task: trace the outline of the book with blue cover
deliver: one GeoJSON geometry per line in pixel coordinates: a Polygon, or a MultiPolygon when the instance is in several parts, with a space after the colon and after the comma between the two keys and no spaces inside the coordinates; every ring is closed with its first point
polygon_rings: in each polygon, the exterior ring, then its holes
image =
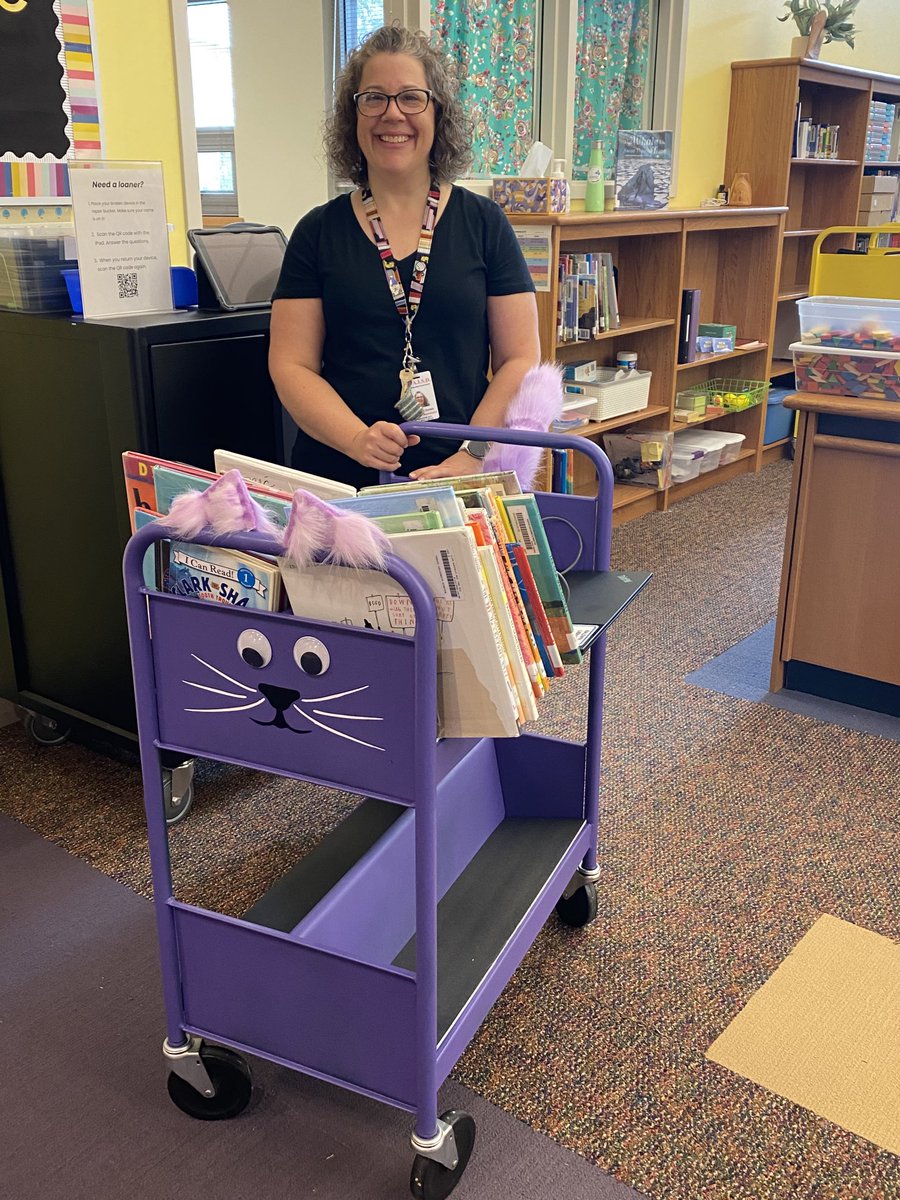
{"type": "Polygon", "coordinates": [[[619,129],[617,136],[615,175],[616,207],[620,209],[644,210],[665,208],[669,203],[672,173],[672,132],[634,129],[619,129]]]}

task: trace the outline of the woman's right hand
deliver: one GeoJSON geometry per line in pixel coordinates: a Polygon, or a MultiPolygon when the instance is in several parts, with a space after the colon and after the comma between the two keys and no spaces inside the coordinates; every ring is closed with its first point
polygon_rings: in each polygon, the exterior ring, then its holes
{"type": "Polygon", "coordinates": [[[407,436],[397,424],[385,421],[377,421],[373,425],[364,428],[354,437],[348,452],[349,456],[362,465],[367,467],[385,471],[397,471],[400,466],[400,457],[405,449],[418,443],[420,439],[417,435],[407,436]]]}

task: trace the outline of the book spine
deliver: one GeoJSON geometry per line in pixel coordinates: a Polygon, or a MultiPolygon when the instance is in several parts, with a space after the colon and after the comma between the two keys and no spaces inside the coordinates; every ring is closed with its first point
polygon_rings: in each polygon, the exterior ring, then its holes
{"type": "Polygon", "coordinates": [[[526,607],[532,620],[532,625],[538,629],[549,661],[548,673],[560,678],[566,672],[542,601],[538,591],[536,582],[524,547],[519,542],[509,543],[509,548],[520,573],[526,596],[526,607]]]}

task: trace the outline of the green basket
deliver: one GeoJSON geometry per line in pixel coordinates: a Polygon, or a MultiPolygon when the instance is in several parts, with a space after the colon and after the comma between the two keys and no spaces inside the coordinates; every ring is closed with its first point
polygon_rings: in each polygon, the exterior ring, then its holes
{"type": "Polygon", "coordinates": [[[715,378],[684,390],[687,394],[704,396],[708,404],[716,404],[715,396],[721,396],[726,411],[741,411],[765,402],[770,384],[764,381],[724,378],[715,378]],[[728,396],[749,398],[747,403],[728,402],[728,396]]]}

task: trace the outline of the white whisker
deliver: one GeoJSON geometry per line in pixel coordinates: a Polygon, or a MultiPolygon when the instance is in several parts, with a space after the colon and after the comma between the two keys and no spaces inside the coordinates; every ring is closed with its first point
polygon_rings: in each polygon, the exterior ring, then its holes
{"type": "Polygon", "coordinates": [[[325,702],[351,695],[367,690],[369,685],[364,686],[343,692],[324,696],[302,698],[300,702],[304,704],[325,702]]]}
{"type": "Polygon", "coordinates": [[[242,693],[238,693],[230,692],[196,683],[191,681],[181,680],[184,684],[201,690],[228,697],[246,699],[246,692],[242,693]]]}
{"type": "Polygon", "coordinates": [[[361,716],[329,712],[324,710],[314,709],[313,712],[320,716],[324,716],[334,719],[350,720],[369,721],[381,721],[385,718],[377,716],[361,716]]]}
{"type": "Polygon", "coordinates": [[[182,711],[193,713],[223,713],[245,711],[266,703],[265,698],[260,699],[247,705],[210,709],[186,708],[182,711]]]}
{"type": "Polygon", "coordinates": [[[384,748],[361,740],[331,728],[323,723],[316,720],[310,715],[299,709],[296,705],[291,706],[303,717],[318,727],[334,735],[351,741],[363,746],[383,752],[384,748]]]}
{"type": "Polygon", "coordinates": [[[198,656],[192,653],[191,657],[229,682],[242,689],[246,692],[253,692],[257,690],[253,687],[249,687],[234,679],[205,661],[198,656]]]}

